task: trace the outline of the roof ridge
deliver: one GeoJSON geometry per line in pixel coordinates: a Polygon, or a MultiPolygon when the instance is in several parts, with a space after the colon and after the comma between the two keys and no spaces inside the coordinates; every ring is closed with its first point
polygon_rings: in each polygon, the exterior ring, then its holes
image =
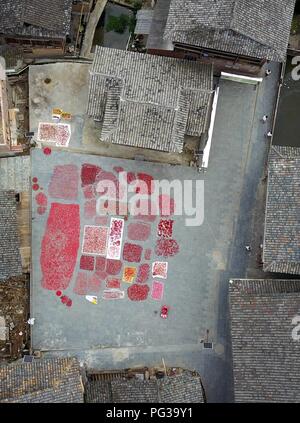
{"type": "Polygon", "coordinates": [[[230,279],[230,292],[232,296],[233,291],[237,289],[239,292],[250,296],[255,295],[264,295],[268,294],[272,295],[277,294],[300,293],[300,279],[230,279]]]}
{"type": "Polygon", "coordinates": [[[232,17],[230,23],[230,28],[228,29],[231,29],[232,25],[233,21],[234,22],[236,14],[237,4],[238,0],[236,0],[233,2],[232,11],[232,17]]]}
{"type": "Polygon", "coordinates": [[[276,149],[274,145],[272,145],[272,151],[276,152],[274,153],[276,154],[281,158],[285,158],[285,156],[278,151],[277,148],[276,149]]]}

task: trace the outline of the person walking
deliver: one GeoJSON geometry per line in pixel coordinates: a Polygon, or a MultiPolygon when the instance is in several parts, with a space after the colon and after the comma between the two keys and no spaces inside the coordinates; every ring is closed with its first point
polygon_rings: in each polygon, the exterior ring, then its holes
{"type": "Polygon", "coordinates": [[[263,123],[266,123],[268,118],[268,115],[264,115],[262,118],[263,123]]]}
{"type": "Polygon", "coordinates": [[[272,73],[270,69],[267,69],[265,72],[265,76],[267,77],[271,75],[271,73],[272,73]]]}

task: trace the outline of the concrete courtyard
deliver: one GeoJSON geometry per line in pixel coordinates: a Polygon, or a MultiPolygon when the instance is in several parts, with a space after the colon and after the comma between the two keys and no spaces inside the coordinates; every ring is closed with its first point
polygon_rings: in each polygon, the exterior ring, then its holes
{"type": "MultiPolygon", "coordinates": [[[[142,161],[114,159],[98,156],[89,156],[52,151],[51,156],[44,156],[40,150],[34,150],[32,156],[32,176],[37,177],[46,194],[54,165],[73,163],[79,166],[83,163],[95,164],[109,171],[115,166],[122,166],[125,170],[144,172],[152,175],[157,179],[204,180],[205,188],[204,208],[205,214],[204,223],[198,227],[186,227],[182,217],[174,216],[174,236],[180,244],[180,252],[169,260],[168,278],[165,282],[165,293],[161,304],[149,298],[141,302],[134,302],[127,299],[111,301],[100,300],[96,306],[87,302],[84,297],[73,294],[74,279],[66,291],[73,301],[72,307],[68,308],[61,304],[54,292],[41,287],[40,252],[48,211],[42,216],[36,213],[34,191],[33,196],[33,225],[32,246],[33,268],[31,284],[31,315],[37,318],[32,332],[32,348],[43,350],[45,355],[75,355],[90,368],[109,369],[156,365],[164,359],[166,365],[195,369],[201,374],[208,401],[228,402],[233,400],[230,340],[230,327],[227,298],[228,280],[232,277],[242,278],[253,274],[256,260],[243,249],[246,244],[258,244],[263,232],[263,219],[256,216],[263,214],[264,201],[262,183],[269,145],[265,137],[266,127],[260,120],[263,114],[271,116],[274,107],[279,68],[272,64],[272,75],[258,87],[220,80],[220,94],[208,171],[202,175],[188,167],[157,164],[142,161]],[[171,306],[169,318],[164,321],[155,313],[163,302],[171,306]],[[204,349],[202,341],[208,333],[208,340],[213,342],[213,349],[204,349]]],[[[76,144],[82,133],[79,126],[73,129],[71,143],[76,144]]],[[[32,126],[41,118],[37,106],[31,117],[32,126]]],[[[156,233],[152,232],[149,242],[149,249],[154,245],[156,233]]],[[[81,117],[77,116],[74,124],[79,124],[81,117]]],[[[83,202],[79,193],[78,204],[83,202]]],[[[75,270],[78,271],[78,257],[75,270]]]]}
{"type": "MultiPolygon", "coordinates": [[[[209,287],[206,279],[199,279],[198,255],[191,252],[200,250],[203,255],[207,246],[201,246],[203,237],[209,239],[209,228],[202,227],[199,235],[199,228],[185,228],[185,216],[164,217],[162,221],[173,219],[173,233],[171,237],[179,244],[179,252],[176,256],[164,257],[155,254],[155,243],[158,238],[157,226],[161,218],[157,217],[153,223],[144,223],[152,229],[148,239],[133,240],[128,237],[129,224],[136,224],[140,220],[130,215],[125,223],[123,242],[141,245],[143,252],[151,248],[151,258],[138,260],[131,262],[121,258],[122,270],[112,276],[100,273],[99,279],[103,279],[100,291],[95,290],[99,300],[98,305],[93,305],[86,300],[84,295],[76,295],[76,275],[80,272],[90,276],[92,272],[79,270],[85,225],[97,225],[97,218],[93,212],[86,214],[84,207],[91,202],[85,199],[81,188],[76,200],[63,199],[53,186],[58,181],[53,178],[53,168],[76,165],[79,171],[82,164],[96,165],[106,172],[113,172],[114,167],[122,167],[125,171],[152,175],[157,179],[178,180],[197,179],[197,174],[189,169],[155,165],[145,162],[135,162],[84,155],[73,153],[53,151],[49,156],[43,154],[43,150],[35,149],[32,154],[32,176],[37,179],[39,189],[33,191],[32,203],[33,211],[32,246],[33,267],[32,272],[32,313],[37,320],[33,328],[32,340],[34,349],[47,350],[65,350],[148,346],[157,347],[164,345],[176,345],[179,333],[183,344],[197,344],[204,337],[207,326],[212,327],[213,321],[208,321],[205,310],[209,294],[209,287]],[[52,203],[65,204],[80,204],[80,246],[73,276],[69,285],[65,290],[58,286],[53,289],[50,281],[46,290],[40,285],[43,278],[41,267],[42,241],[49,217],[49,211],[52,203]],[[135,302],[128,299],[110,301],[100,300],[107,278],[122,279],[122,272],[125,266],[137,267],[143,263],[151,264],[155,261],[168,261],[168,274],[166,280],[157,279],[166,286],[162,301],[151,300],[149,295],[147,301],[135,302]],[[165,302],[171,307],[173,317],[165,321],[155,314],[165,302]],[[72,299],[72,307],[63,307],[54,292],[61,290],[72,299]],[[39,197],[46,195],[48,203],[46,212],[41,214],[39,197]],[[201,302],[198,296],[201,291],[201,302]]],[[[130,284],[122,281],[121,288],[126,291],[130,284]]],[[[53,256],[47,261],[47,267],[52,266],[53,256]]],[[[108,220],[100,226],[109,226],[110,218],[108,220]]],[[[151,289],[151,281],[155,279],[150,277],[147,283],[151,289]]],[[[87,290],[86,295],[94,294],[94,290],[87,290]]],[[[56,235],[52,235],[59,248],[56,235]]],[[[70,180],[64,182],[67,187],[70,180]]],[[[52,242],[50,236],[46,242],[52,242]]],[[[58,279],[60,274],[54,273],[58,279]]]]}

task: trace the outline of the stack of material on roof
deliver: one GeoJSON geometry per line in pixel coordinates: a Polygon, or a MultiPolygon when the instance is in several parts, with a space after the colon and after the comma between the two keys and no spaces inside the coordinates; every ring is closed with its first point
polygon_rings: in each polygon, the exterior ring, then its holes
{"type": "Polygon", "coordinates": [[[137,34],[142,34],[146,35],[149,34],[153,17],[154,11],[151,9],[142,9],[137,12],[136,16],[136,20],[137,20],[134,33],[137,34]]]}
{"type": "Polygon", "coordinates": [[[0,158],[0,190],[13,190],[19,193],[22,192],[29,191],[30,187],[30,174],[31,170],[30,163],[30,156],[16,156],[14,157],[0,158]]]}

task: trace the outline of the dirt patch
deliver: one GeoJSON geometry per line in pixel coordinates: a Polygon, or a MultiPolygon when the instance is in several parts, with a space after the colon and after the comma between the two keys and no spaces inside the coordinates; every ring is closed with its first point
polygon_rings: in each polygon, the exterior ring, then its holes
{"type": "Polygon", "coordinates": [[[20,277],[12,278],[0,282],[0,314],[4,319],[6,330],[6,340],[0,340],[0,362],[3,360],[14,360],[21,357],[23,349],[25,348],[29,337],[29,325],[25,322],[28,320],[29,306],[29,278],[25,275],[20,277]]]}

